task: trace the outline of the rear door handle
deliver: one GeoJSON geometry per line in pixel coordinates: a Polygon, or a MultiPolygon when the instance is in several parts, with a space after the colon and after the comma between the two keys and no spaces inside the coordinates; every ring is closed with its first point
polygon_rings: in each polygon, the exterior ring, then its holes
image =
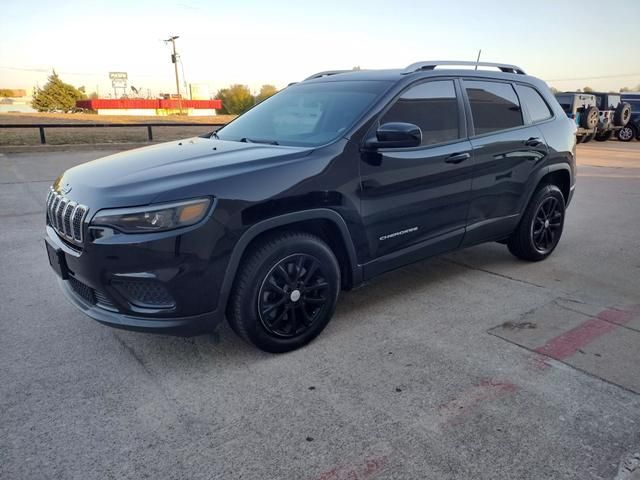
{"type": "Polygon", "coordinates": [[[542,142],[539,137],[532,137],[525,141],[525,145],[527,146],[534,147],[538,146],[543,143],[542,142]]]}
{"type": "Polygon", "coordinates": [[[468,153],[466,152],[464,153],[459,153],[453,154],[446,158],[445,161],[446,163],[457,164],[462,162],[470,158],[472,156],[468,153]]]}

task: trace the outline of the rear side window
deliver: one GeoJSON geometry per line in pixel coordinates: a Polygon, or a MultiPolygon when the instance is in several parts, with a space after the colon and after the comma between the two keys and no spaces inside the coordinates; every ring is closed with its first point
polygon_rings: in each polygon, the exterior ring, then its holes
{"type": "Polygon", "coordinates": [[[599,109],[604,111],[607,110],[615,110],[620,102],[621,102],[620,95],[610,94],[606,94],[602,95],[596,95],[598,101],[597,105],[599,109]]]}
{"type": "Polygon", "coordinates": [[[538,92],[534,89],[530,87],[521,85],[516,85],[515,88],[519,97],[521,104],[525,105],[531,119],[533,123],[548,119],[552,117],[552,113],[547,104],[538,92]]]}
{"type": "Polygon", "coordinates": [[[464,83],[470,104],[476,135],[494,132],[523,125],[522,112],[515,91],[510,84],[494,82],[474,81],[465,80],[464,83]]]}
{"type": "Polygon", "coordinates": [[[565,113],[573,113],[573,98],[571,95],[571,97],[564,95],[556,95],[556,98],[565,113]]]}
{"type": "Polygon", "coordinates": [[[459,138],[459,124],[458,107],[453,80],[435,81],[423,83],[413,87],[404,92],[391,108],[382,116],[381,123],[394,122],[403,122],[415,124],[422,129],[422,145],[429,145],[451,141],[459,138]]]}

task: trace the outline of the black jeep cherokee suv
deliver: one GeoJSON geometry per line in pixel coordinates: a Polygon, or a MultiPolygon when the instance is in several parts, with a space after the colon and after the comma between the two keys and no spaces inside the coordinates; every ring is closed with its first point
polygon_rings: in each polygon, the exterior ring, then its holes
{"type": "Polygon", "coordinates": [[[545,84],[512,65],[480,63],[472,71],[465,62],[420,62],[399,70],[322,72],[279,92],[215,133],[116,154],[72,168],[55,181],[47,198],[46,245],[50,262],[69,301],[92,318],[110,326],[169,333],[196,332],[212,328],[226,317],[237,334],[266,351],[281,352],[298,348],[316,337],[330,321],[341,289],[351,289],[381,273],[430,256],[489,241],[503,242],[519,258],[536,262],[549,256],[559,241],[575,181],[575,128],[545,84]]]}

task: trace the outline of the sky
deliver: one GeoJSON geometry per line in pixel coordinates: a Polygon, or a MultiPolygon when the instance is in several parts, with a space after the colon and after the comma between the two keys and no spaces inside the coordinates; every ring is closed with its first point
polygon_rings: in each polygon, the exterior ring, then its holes
{"type": "Polygon", "coordinates": [[[279,88],[322,70],[360,68],[401,68],[420,60],[473,60],[482,48],[482,60],[515,64],[562,91],[589,86],[597,90],[612,90],[640,84],[640,54],[633,44],[640,21],[640,0],[618,0],[605,10],[602,1],[538,0],[534,1],[462,0],[451,1],[409,0],[299,1],[210,0],[96,1],[4,0],[0,16],[0,88],[30,88],[43,85],[54,67],[64,81],[106,95],[112,91],[108,71],[127,71],[130,85],[157,92],[175,92],[175,80],[169,45],[161,41],[176,34],[186,82],[209,85],[211,92],[234,83],[246,84],[255,92],[263,84],[274,84],[279,88]]]}

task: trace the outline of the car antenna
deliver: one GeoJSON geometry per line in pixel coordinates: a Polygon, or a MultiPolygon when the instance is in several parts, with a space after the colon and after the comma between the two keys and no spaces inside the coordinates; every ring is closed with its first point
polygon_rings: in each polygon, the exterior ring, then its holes
{"type": "Polygon", "coordinates": [[[477,71],[480,58],[482,49],[479,49],[476,62],[475,69],[473,69],[477,71]]]}

